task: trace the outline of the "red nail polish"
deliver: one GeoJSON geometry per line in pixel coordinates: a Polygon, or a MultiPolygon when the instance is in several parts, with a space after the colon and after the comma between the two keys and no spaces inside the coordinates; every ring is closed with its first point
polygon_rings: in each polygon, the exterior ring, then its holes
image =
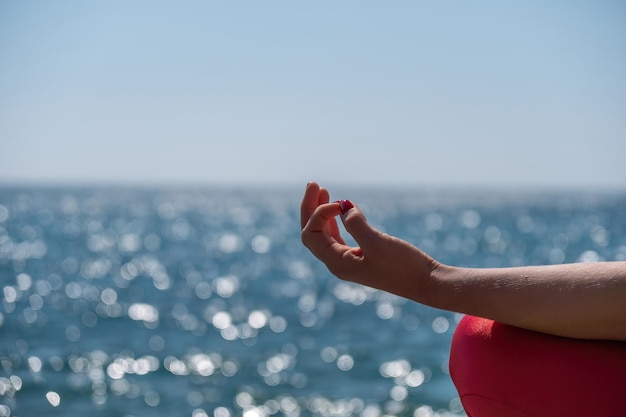
{"type": "Polygon", "coordinates": [[[341,210],[341,214],[344,215],[348,211],[354,207],[354,204],[349,200],[339,200],[339,202],[341,210]]]}

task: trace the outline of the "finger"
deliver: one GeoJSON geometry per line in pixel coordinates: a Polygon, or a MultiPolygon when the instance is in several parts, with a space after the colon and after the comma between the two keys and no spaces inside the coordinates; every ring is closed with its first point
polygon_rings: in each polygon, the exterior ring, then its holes
{"type": "MultiPolygon", "coordinates": [[[[327,231],[332,238],[336,240],[342,244],[346,244],[340,234],[340,230],[337,222],[336,217],[333,217],[328,220],[328,224],[327,231]]],[[[330,195],[327,189],[322,187],[320,189],[318,203],[319,201],[319,205],[326,204],[330,201],[330,195]]]]}
{"type": "MultiPolygon", "coordinates": [[[[330,199],[330,195],[327,189],[323,187],[321,187],[319,191],[318,198],[318,206],[323,204],[327,204],[328,203],[330,199]]],[[[329,233],[330,235],[330,223],[332,222],[334,218],[330,218],[332,219],[329,219],[329,224],[326,229],[329,233]]]]}
{"type": "Polygon", "coordinates": [[[355,204],[353,207],[344,212],[341,216],[341,219],[347,232],[351,235],[359,246],[365,251],[372,247],[373,244],[379,240],[381,236],[381,232],[374,228],[367,222],[366,218],[360,209],[355,204]]]}
{"type": "Polygon", "coordinates": [[[338,242],[342,244],[346,244],[344,240],[341,236],[339,227],[335,216],[334,218],[329,219],[328,226],[328,232],[330,236],[338,242]]]}
{"type": "Polygon", "coordinates": [[[328,228],[327,230],[331,237],[341,244],[345,244],[344,240],[341,236],[340,231],[336,217],[333,217],[329,219],[328,224],[328,228]]]}
{"type": "Polygon", "coordinates": [[[318,205],[327,204],[330,200],[330,196],[329,192],[326,188],[322,187],[319,188],[318,199],[318,205]]]}
{"type": "Polygon", "coordinates": [[[328,222],[340,214],[341,209],[338,203],[328,203],[317,206],[311,215],[304,227],[303,232],[311,233],[324,232],[327,230],[328,222]]]}
{"type": "MultiPolygon", "coordinates": [[[[333,203],[320,205],[313,213],[302,231],[302,241],[317,257],[323,260],[325,254],[329,247],[336,245],[343,246],[334,238],[328,233],[329,221],[339,215],[340,211],[339,204],[333,203]]],[[[345,246],[342,251],[345,251],[345,246]]]]}
{"type": "Polygon", "coordinates": [[[319,205],[320,189],[319,185],[315,182],[311,182],[307,184],[301,204],[300,214],[301,216],[301,228],[304,228],[312,214],[319,205]]]}

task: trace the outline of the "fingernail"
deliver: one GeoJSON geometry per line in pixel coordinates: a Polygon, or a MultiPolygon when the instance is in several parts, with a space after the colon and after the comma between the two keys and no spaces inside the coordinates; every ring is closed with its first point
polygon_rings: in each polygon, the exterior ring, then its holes
{"type": "Polygon", "coordinates": [[[348,211],[354,207],[354,204],[349,200],[340,200],[337,202],[339,202],[341,210],[341,214],[344,215],[348,211]]]}

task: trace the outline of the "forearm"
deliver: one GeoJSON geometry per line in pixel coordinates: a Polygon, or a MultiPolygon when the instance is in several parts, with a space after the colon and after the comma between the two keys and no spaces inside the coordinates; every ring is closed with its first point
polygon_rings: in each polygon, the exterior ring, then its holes
{"type": "Polygon", "coordinates": [[[607,262],[558,265],[485,269],[459,268],[442,265],[433,272],[428,288],[419,301],[435,307],[491,319],[512,325],[542,332],[576,338],[626,340],[626,262],[607,262]]]}

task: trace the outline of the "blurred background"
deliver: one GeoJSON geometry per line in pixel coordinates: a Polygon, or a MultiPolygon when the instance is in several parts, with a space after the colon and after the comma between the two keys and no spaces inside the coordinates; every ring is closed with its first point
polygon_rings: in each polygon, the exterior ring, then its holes
{"type": "Polygon", "coordinates": [[[77,1],[49,2],[1,2],[0,9],[0,178],[2,182],[198,184],[303,183],[312,179],[325,183],[458,185],[623,187],[626,169],[621,157],[626,153],[626,6],[620,1],[605,0],[596,2],[532,1],[509,4],[489,0],[468,3],[347,1],[298,4],[272,1],[223,3],[149,1],[86,3],[77,1]]]}
{"type": "Polygon", "coordinates": [[[0,1],[0,417],[58,416],[319,417],[459,417],[465,414],[448,369],[450,343],[460,314],[433,309],[381,292],[337,280],[300,244],[299,205],[305,183],[313,179],[331,187],[332,196],[356,201],[376,227],[414,243],[442,262],[460,266],[483,267],[626,260],[626,116],[626,6],[621,1],[429,2],[199,2],[132,1],[68,2],[0,1]]]}

